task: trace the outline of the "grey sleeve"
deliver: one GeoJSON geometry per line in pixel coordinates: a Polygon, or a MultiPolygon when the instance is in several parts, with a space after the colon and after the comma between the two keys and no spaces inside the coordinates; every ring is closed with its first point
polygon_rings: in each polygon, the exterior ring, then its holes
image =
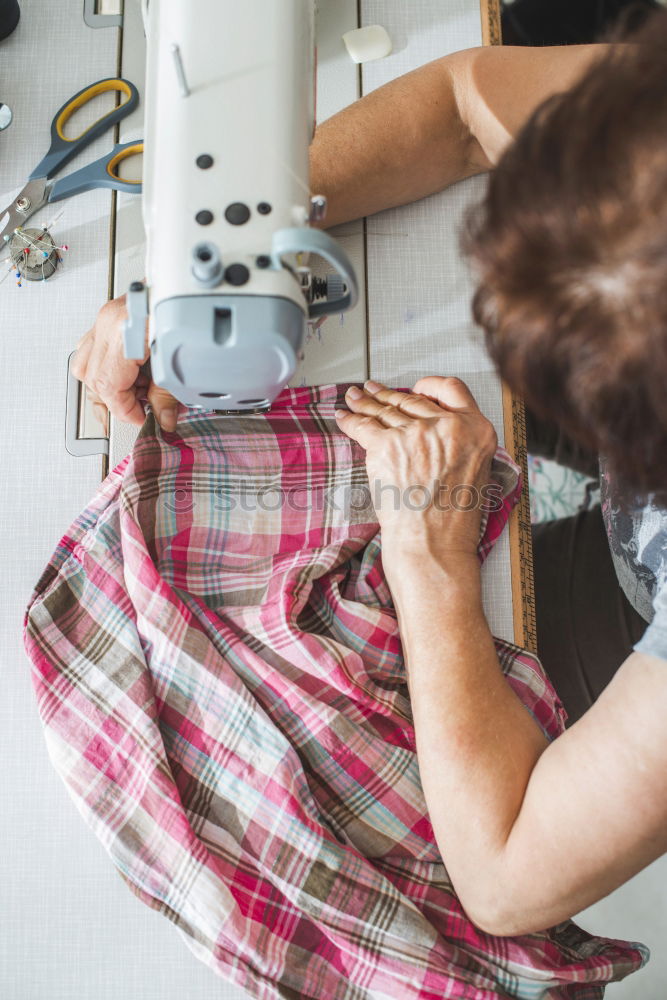
{"type": "Polygon", "coordinates": [[[667,582],[657,593],[653,603],[654,611],[654,616],[641,639],[635,644],[634,648],[637,652],[649,654],[667,661],[667,582]]]}

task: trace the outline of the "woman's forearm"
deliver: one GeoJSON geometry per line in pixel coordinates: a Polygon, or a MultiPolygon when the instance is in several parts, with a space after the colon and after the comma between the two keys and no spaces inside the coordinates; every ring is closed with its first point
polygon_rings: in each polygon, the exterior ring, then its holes
{"type": "Polygon", "coordinates": [[[478,490],[490,480],[491,460],[498,444],[495,433],[465,384],[453,377],[420,378],[410,394],[368,381],[363,391],[353,385],[346,393],[347,409],[335,411],[339,428],[365,450],[369,483],[393,487],[393,502],[375,501],[382,537],[382,561],[397,611],[408,671],[421,777],[435,835],[454,885],[470,917],[484,930],[495,935],[519,935],[554,926],[606,895],[667,850],[667,746],[664,723],[667,712],[667,674],[663,660],[633,652],[585,715],[548,745],[542,731],[504,679],[482,607],[477,549],[482,510],[442,505],[442,489],[465,483],[478,490]],[[405,500],[415,485],[433,500],[416,508],[405,500]]]}
{"type": "Polygon", "coordinates": [[[421,779],[435,834],[454,885],[470,917],[483,927],[492,923],[497,901],[492,897],[501,881],[493,876],[520,808],[532,772],[547,743],[540,729],[512,691],[503,676],[482,607],[479,568],[476,556],[458,557],[447,566],[422,554],[419,559],[401,558],[401,572],[392,586],[408,670],[421,779]]]}
{"type": "Polygon", "coordinates": [[[485,47],[460,51],[430,63],[375,90],[317,127],[311,150],[311,191],[328,197],[328,213],[323,225],[328,227],[426,197],[462,179],[490,169],[535,108],[548,97],[571,86],[606,46],[598,45],[538,48],[485,47]]]}
{"type": "Polygon", "coordinates": [[[473,142],[460,117],[450,65],[451,59],[447,57],[431,63],[395,80],[362,98],[318,127],[311,148],[311,191],[327,196],[329,207],[325,225],[330,226],[416,200],[442,189],[455,181],[478,171],[470,156],[473,142]]]}

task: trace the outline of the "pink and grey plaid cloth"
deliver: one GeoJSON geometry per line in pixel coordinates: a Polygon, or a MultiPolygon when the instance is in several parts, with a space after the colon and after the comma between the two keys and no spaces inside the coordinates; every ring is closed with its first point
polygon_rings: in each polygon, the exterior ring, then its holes
{"type": "MultiPolygon", "coordinates": [[[[214,970],[263,1000],[409,1000],[603,997],[604,983],[627,975],[647,959],[643,946],[593,937],[568,921],[547,932],[502,940],[481,932],[465,917],[434,840],[420,784],[411,714],[396,619],[382,569],[380,540],[360,449],[338,431],[333,416],[346,387],[286,390],[268,415],[230,417],[184,412],[174,433],[162,433],[150,413],[133,451],[107,478],[96,497],[63,537],[36,588],[26,615],[25,638],[50,757],[79,809],[136,895],[174,921],[192,950],[214,970]]],[[[563,711],[536,658],[499,640],[497,652],[508,682],[551,739],[562,731],[563,711]]],[[[501,451],[494,466],[504,496],[502,507],[489,515],[480,549],[482,559],[498,536],[519,491],[517,470],[501,451]]]]}

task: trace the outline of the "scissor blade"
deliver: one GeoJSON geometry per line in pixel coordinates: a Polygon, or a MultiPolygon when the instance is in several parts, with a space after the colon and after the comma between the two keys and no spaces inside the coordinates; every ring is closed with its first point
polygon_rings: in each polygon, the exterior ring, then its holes
{"type": "Polygon", "coordinates": [[[37,178],[28,182],[13,200],[0,214],[0,221],[7,215],[6,223],[0,232],[0,239],[6,242],[12,235],[17,227],[23,226],[29,218],[42,208],[48,202],[47,178],[37,178]]]}

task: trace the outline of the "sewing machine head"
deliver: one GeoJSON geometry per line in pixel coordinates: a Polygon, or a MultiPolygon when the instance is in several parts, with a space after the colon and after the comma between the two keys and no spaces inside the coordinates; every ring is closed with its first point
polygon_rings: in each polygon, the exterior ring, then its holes
{"type": "Polygon", "coordinates": [[[146,129],[144,167],[144,218],[148,245],[146,286],[135,282],[128,293],[127,357],[143,357],[147,311],[153,379],[185,404],[229,411],[265,409],[295,373],[308,318],[349,309],[358,297],[355,273],[343,249],[324,233],[310,227],[325,211],[324,199],[310,198],[308,150],[314,127],[313,0],[192,0],[150,0],[147,15],[146,129]],[[329,281],[313,280],[307,255],[323,256],[335,270],[329,281]]]}

